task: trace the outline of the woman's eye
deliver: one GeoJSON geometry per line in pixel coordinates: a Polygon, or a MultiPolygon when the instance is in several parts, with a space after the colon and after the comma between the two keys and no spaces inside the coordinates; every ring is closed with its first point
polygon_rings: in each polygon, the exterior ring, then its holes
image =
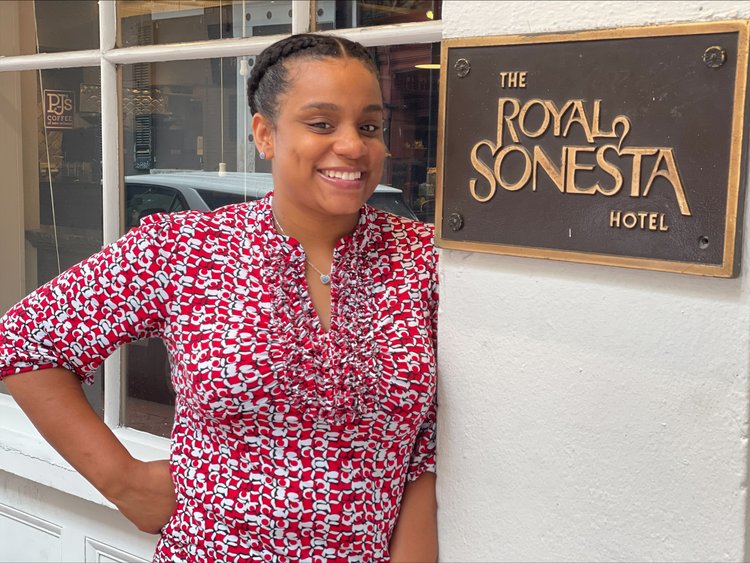
{"type": "Polygon", "coordinates": [[[377,133],[380,129],[381,128],[377,125],[373,124],[366,124],[361,127],[361,128],[364,132],[372,134],[377,133]]]}
{"type": "Polygon", "coordinates": [[[325,122],[312,122],[314,123],[309,123],[309,126],[313,127],[313,128],[325,130],[329,129],[332,127],[329,123],[325,122]]]}

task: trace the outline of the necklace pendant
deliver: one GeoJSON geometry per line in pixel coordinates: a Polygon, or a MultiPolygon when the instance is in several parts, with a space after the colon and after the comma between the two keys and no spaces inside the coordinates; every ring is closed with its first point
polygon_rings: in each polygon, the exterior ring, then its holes
{"type": "Polygon", "coordinates": [[[320,276],[320,280],[323,285],[327,285],[329,284],[331,280],[330,276],[325,274],[321,274],[320,276]]]}

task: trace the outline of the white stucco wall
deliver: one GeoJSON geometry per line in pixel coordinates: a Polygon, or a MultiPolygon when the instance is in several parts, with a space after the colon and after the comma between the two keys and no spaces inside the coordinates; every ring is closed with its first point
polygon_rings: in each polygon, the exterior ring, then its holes
{"type": "MultiPolygon", "coordinates": [[[[750,236],[745,236],[741,277],[728,280],[452,251],[441,253],[439,474],[441,561],[559,561],[648,560],[693,561],[746,560],[748,378],[750,371],[750,236]]],[[[444,37],[534,33],[675,22],[750,18],[750,2],[498,2],[461,0],[444,2],[444,37]]]]}

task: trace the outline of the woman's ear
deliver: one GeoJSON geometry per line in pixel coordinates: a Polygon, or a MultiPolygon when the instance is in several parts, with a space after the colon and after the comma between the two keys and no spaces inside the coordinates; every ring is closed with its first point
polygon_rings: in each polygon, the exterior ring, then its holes
{"type": "Polygon", "coordinates": [[[273,125],[267,117],[259,113],[255,113],[252,117],[252,125],[254,142],[258,151],[265,153],[265,159],[269,159],[273,158],[273,125]]]}

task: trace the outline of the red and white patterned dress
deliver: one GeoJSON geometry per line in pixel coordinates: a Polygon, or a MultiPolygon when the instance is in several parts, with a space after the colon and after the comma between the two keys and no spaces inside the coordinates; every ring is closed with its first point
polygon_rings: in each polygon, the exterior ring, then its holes
{"type": "Polygon", "coordinates": [[[435,468],[435,429],[437,274],[432,228],[364,205],[357,228],[335,250],[331,278],[331,327],[323,331],[306,289],[304,251],[297,241],[274,231],[270,196],[252,203],[229,206],[210,213],[189,212],[152,216],[112,245],[32,293],[0,319],[0,376],[61,365],[86,379],[115,348],[128,341],[155,336],[162,338],[170,354],[172,382],[177,396],[171,455],[178,505],[159,541],[154,561],[388,561],[388,544],[398,516],[405,483],[435,468]]]}

